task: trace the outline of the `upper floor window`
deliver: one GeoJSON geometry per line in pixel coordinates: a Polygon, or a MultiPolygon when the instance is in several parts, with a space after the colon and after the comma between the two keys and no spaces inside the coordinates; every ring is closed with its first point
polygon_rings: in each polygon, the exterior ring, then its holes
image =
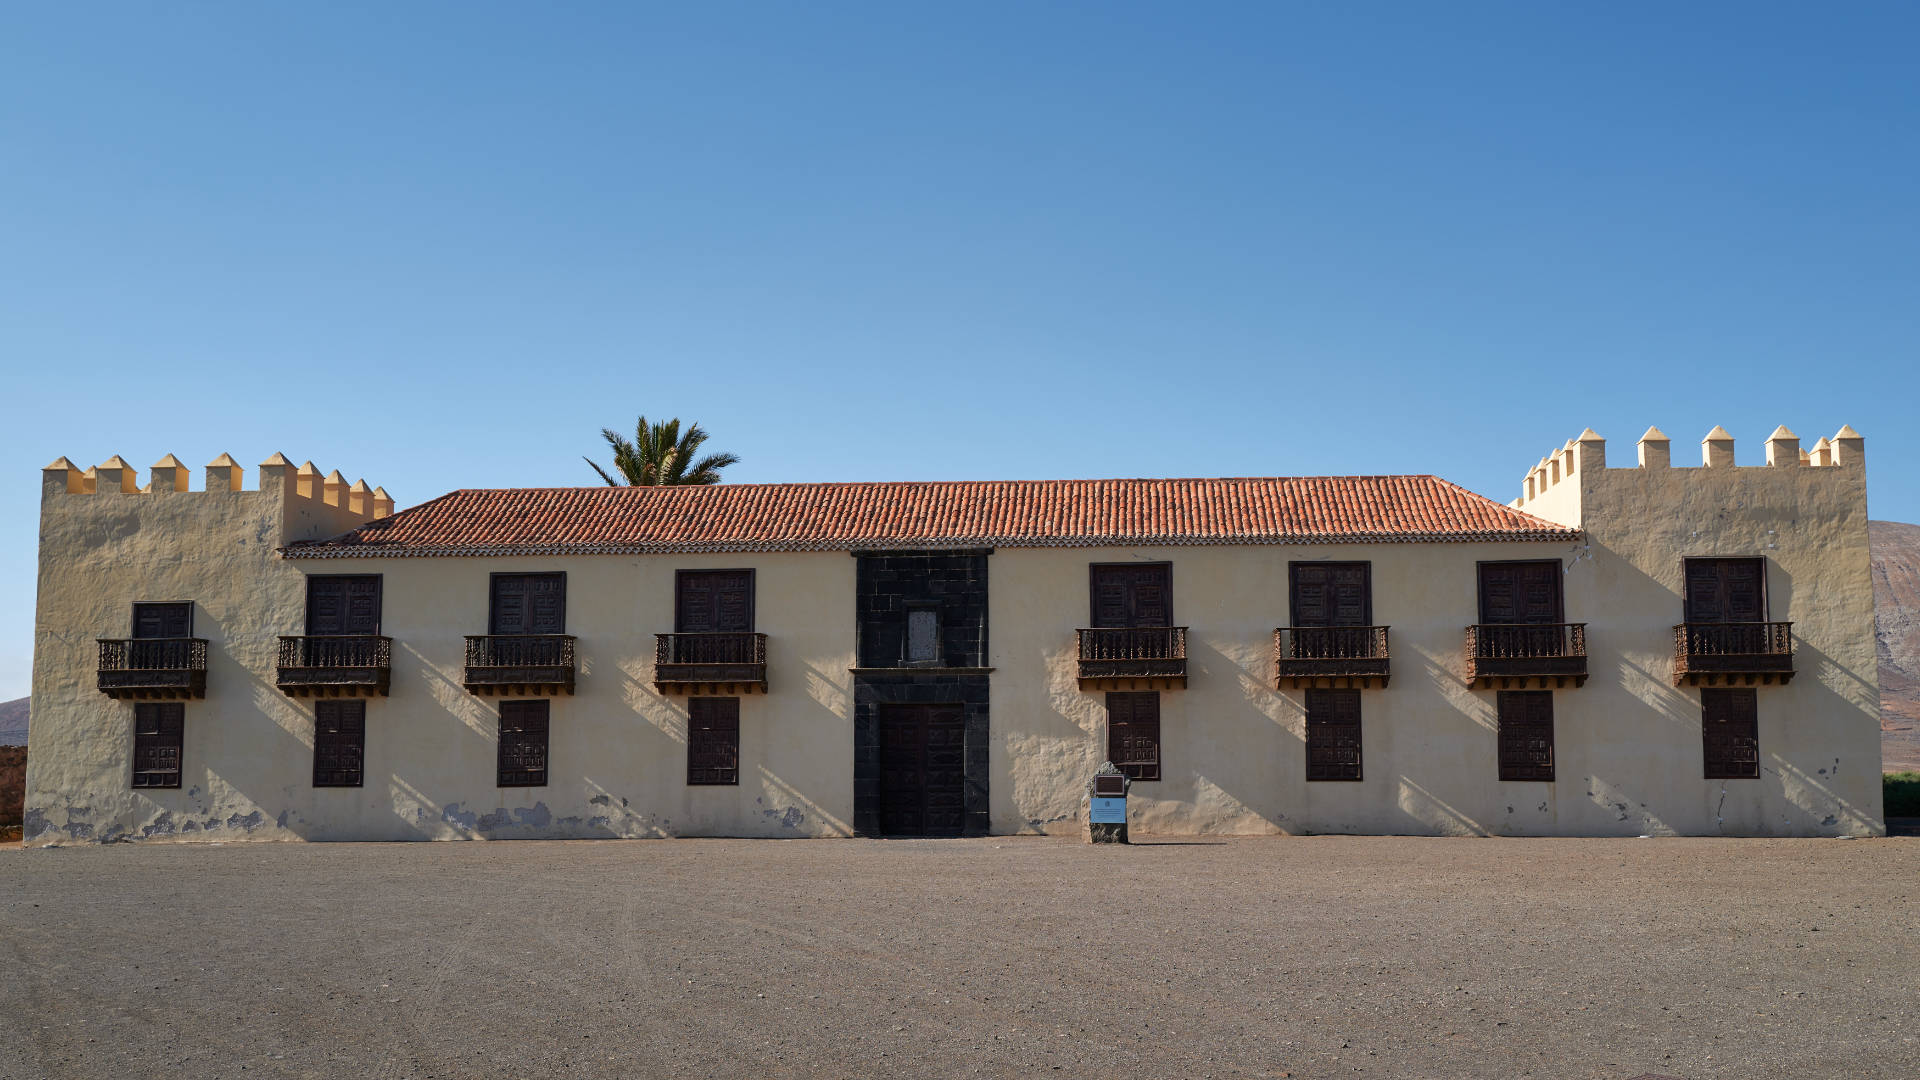
{"type": "Polygon", "coordinates": [[[192,636],[192,602],[140,602],[134,603],[132,637],[138,639],[185,638],[192,636]]]}
{"type": "Polygon", "coordinates": [[[1291,594],[1290,625],[1301,628],[1347,626],[1366,626],[1372,624],[1370,573],[1369,562],[1294,562],[1289,564],[1291,594]]]}
{"type": "Polygon", "coordinates": [[[492,575],[489,624],[489,635],[557,635],[565,633],[565,609],[566,577],[564,573],[497,573],[492,575]]]}
{"type": "Polygon", "coordinates": [[[751,633],[754,628],[754,572],[750,570],[683,570],[676,573],[675,632],[690,634],[713,633],[751,633]]]}
{"type": "Polygon", "coordinates": [[[918,606],[907,609],[906,662],[910,664],[936,664],[940,658],[939,633],[939,610],[932,606],[918,606]]]}
{"type": "Polygon", "coordinates": [[[1765,586],[1765,560],[1761,558],[1690,558],[1685,560],[1685,622],[1693,623],[1767,622],[1767,604],[1765,586]]]}
{"type": "Polygon", "coordinates": [[[373,636],[381,633],[382,579],[379,575],[323,575],[308,577],[307,585],[306,634],[310,636],[373,636]]]}
{"type": "Polygon", "coordinates": [[[1171,603],[1171,563],[1126,563],[1122,564],[1091,564],[1091,627],[1098,628],[1163,627],[1173,625],[1171,603]]]}
{"type": "Polygon", "coordinates": [[[1563,576],[1560,561],[1539,561],[1485,562],[1479,563],[1479,622],[1483,624],[1559,624],[1565,622],[1562,590],[1563,576]]]}

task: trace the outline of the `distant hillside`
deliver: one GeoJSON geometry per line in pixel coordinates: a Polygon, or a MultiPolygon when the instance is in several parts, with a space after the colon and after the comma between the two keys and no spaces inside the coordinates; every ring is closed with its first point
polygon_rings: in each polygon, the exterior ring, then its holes
{"type": "Polygon", "coordinates": [[[1870,528],[1882,710],[1883,768],[1887,771],[1920,770],[1920,525],[1871,521],[1870,528]]]}
{"type": "Polygon", "coordinates": [[[27,741],[30,698],[22,698],[0,704],[0,746],[11,745],[25,745],[27,741]]]}

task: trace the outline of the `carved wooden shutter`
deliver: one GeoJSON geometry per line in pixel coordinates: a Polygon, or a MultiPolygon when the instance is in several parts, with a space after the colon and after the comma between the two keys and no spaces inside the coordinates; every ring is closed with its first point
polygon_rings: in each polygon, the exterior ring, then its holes
{"type": "Polygon", "coordinates": [[[307,634],[316,636],[339,635],[376,635],[380,633],[381,610],[381,578],[377,575],[362,576],[318,576],[308,578],[307,616],[307,634]]]}
{"type": "Polygon", "coordinates": [[[135,603],[133,637],[145,639],[160,638],[181,638],[191,636],[191,603],[135,603]]]}
{"type": "Polygon", "coordinates": [[[500,707],[497,785],[502,787],[517,786],[545,786],[548,781],[549,702],[542,700],[501,702],[500,707]]]}
{"type": "Polygon", "coordinates": [[[1108,759],[1134,780],[1155,781],[1160,780],[1160,696],[1158,692],[1111,692],[1106,695],[1108,714],[1108,759]]]}
{"type": "Polygon", "coordinates": [[[494,635],[565,634],[565,575],[560,573],[547,574],[497,574],[493,576],[489,633],[494,635]]]}
{"type": "Polygon", "coordinates": [[[1103,628],[1172,626],[1170,574],[1170,566],[1166,564],[1133,565],[1129,564],[1109,565],[1097,564],[1092,567],[1092,606],[1093,626],[1103,628]]]}
{"type": "Polygon", "coordinates": [[[681,571],[676,577],[677,594],[675,632],[680,633],[744,633],[753,631],[753,576],[751,570],[681,571]]]}
{"type": "Polygon", "coordinates": [[[739,698],[695,697],[689,700],[688,785],[737,785],[739,748],[739,698]]]}
{"type": "Polygon", "coordinates": [[[364,777],[365,701],[329,700],[316,703],[313,787],[362,787],[364,777]]]}
{"type": "Polygon", "coordinates": [[[1555,624],[1563,621],[1562,576],[1559,561],[1517,563],[1480,563],[1480,590],[1481,622],[1488,624],[1555,624]]]}
{"type": "Polygon", "coordinates": [[[1361,692],[1349,689],[1308,689],[1306,694],[1307,780],[1362,780],[1361,692]]]}
{"type": "Polygon", "coordinates": [[[1759,761],[1757,733],[1757,693],[1750,688],[1702,689],[1704,757],[1704,778],[1709,779],[1750,779],[1759,777],[1759,761]]]}
{"type": "Polygon", "coordinates": [[[1554,779],[1553,695],[1551,691],[1501,691],[1497,693],[1499,778],[1504,781],[1550,781],[1554,779]]]}
{"type": "Polygon", "coordinates": [[[142,702],[135,705],[135,731],[131,786],[135,788],[177,788],[181,786],[182,753],[184,722],[184,704],[176,702],[142,702]]]}
{"type": "Polygon", "coordinates": [[[1292,625],[1298,627],[1360,626],[1370,625],[1370,563],[1296,563],[1291,565],[1292,625]]]}
{"type": "Polygon", "coordinates": [[[1685,621],[1702,623],[1767,621],[1764,586],[1765,564],[1762,558],[1740,558],[1736,559],[1688,559],[1685,563],[1686,582],[1685,621]]]}

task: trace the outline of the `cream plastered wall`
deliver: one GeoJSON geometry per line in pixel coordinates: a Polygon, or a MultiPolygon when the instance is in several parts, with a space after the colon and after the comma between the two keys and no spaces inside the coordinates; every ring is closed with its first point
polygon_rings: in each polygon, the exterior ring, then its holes
{"type": "Polygon", "coordinates": [[[481,559],[285,560],[274,550],[289,541],[335,535],[368,518],[300,495],[290,466],[269,475],[269,491],[75,494],[49,479],[43,504],[26,841],[33,844],[132,839],[418,839],[696,835],[829,836],[851,834],[854,560],[845,553],[481,559]],[[768,634],[770,695],[742,695],[739,786],[686,785],[686,697],[658,695],[651,685],[654,633],[672,630],[675,570],[748,567],[756,570],[757,629],[768,634]],[[577,694],[551,697],[549,785],[534,789],[495,786],[498,698],[470,696],[460,684],[465,634],[486,632],[490,573],[533,570],[567,572],[567,630],[578,638],[577,694]],[[384,632],[394,640],[391,695],[367,700],[366,781],[362,788],[314,788],[311,783],[314,698],[289,698],[273,686],[278,636],[302,632],[308,574],[382,574],[384,632]],[[195,635],[210,639],[206,699],[186,701],[181,789],[130,789],[133,703],[111,700],[95,688],[96,638],[128,635],[133,601],[192,600],[195,635]]]}
{"type": "MultiPolygon", "coordinates": [[[[851,835],[853,781],[850,667],[854,656],[853,607],[855,561],[844,553],[293,560],[298,572],[383,574],[383,631],[393,639],[392,696],[369,703],[365,788],[294,791],[290,825],[309,838],[622,837],[712,835],[782,837],[851,835]],[[655,633],[672,631],[675,570],[749,568],[756,572],[756,630],[768,634],[768,695],[741,694],[739,786],[689,786],[686,782],[687,697],[656,694],[652,684],[655,633]],[[514,697],[474,696],[460,685],[465,635],[486,633],[490,573],[554,571],[567,574],[566,630],[577,638],[576,694],[551,696],[547,787],[496,787],[498,703],[514,697]]],[[[301,730],[311,731],[311,705],[299,705],[301,730]]]]}
{"type": "MultiPolygon", "coordinates": [[[[1322,832],[1550,835],[1868,835],[1884,831],[1878,800],[1877,718],[1867,713],[1873,660],[1870,611],[1862,622],[1853,590],[1869,586],[1846,541],[1856,526],[1838,507],[1818,505],[1828,520],[1802,529],[1762,516],[1734,531],[1748,546],[1724,553],[1700,539],[1686,553],[1744,554],[1763,535],[1777,576],[1775,617],[1805,618],[1809,633],[1793,684],[1760,688],[1761,747],[1768,764],[1759,781],[1705,781],[1698,691],[1672,687],[1671,624],[1680,621],[1680,549],[1675,541],[1632,552],[1664,568],[1658,579],[1597,544],[1466,544],[1006,550],[994,555],[991,614],[993,664],[991,806],[995,832],[1072,832],[1085,827],[1084,784],[1106,753],[1104,693],[1077,687],[1074,628],[1085,625],[1089,562],[1171,562],[1175,622],[1189,627],[1189,686],[1161,691],[1162,780],[1132,785],[1130,821],[1143,834],[1322,832]],[[1588,623],[1590,677],[1584,687],[1555,689],[1556,780],[1548,783],[1498,780],[1494,691],[1469,689],[1464,676],[1464,626],[1476,620],[1478,561],[1555,558],[1564,568],[1567,618],[1588,623]],[[1304,690],[1274,689],[1272,630],[1286,622],[1288,561],[1367,561],[1372,564],[1374,621],[1390,627],[1393,676],[1388,688],[1363,690],[1363,781],[1305,781],[1304,690]],[[1796,574],[1827,601],[1788,585],[1796,574]]],[[[1639,508],[1646,517],[1713,516],[1714,495],[1698,492],[1679,505],[1660,495],[1639,508]]]]}
{"type": "Polygon", "coordinates": [[[1796,440],[1781,428],[1772,457],[1787,464],[1732,466],[1732,439],[1715,448],[1721,466],[1669,467],[1664,436],[1654,440],[1655,452],[1626,457],[1651,462],[1647,467],[1608,468],[1604,440],[1583,440],[1587,461],[1549,500],[1522,503],[1525,510],[1585,529],[1588,542],[1572,577],[1591,576],[1607,613],[1609,633],[1589,635],[1596,706],[1613,714],[1620,736],[1596,763],[1596,778],[1627,822],[1648,817],[1647,831],[1781,835],[1875,835],[1884,833],[1876,646],[1868,544],[1865,467],[1859,440],[1850,433],[1837,465],[1800,465],[1796,440]],[[1768,617],[1793,623],[1796,674],[1789,685],[1757,686],[1761,779],[1705,781],[1637,748],[1677,740],[1698,745],[1701,691],[1671,685],[1672,626],[1682,621],[1683,559],[1709,556],[1766,558],[1768,617]],[[1648,791],[1667,794],[1645,806],[1648,791]]]}
{"type": "Polygon", "coordinates": [[[288,540],[319,538],[348,530],[372,516],[299,494],[291,464],[261,468],[260,489],[140,492],[103,468],[97,493],[80,492],[80,473],[52,467],[44,473],[33,673],[34,722],[31,727],[24,830],[27,843],[189,836],[221,837],[272,832],[288,796],[310,780],[311,758],[295,752],[296,709],[272,686],[278,634],[300,633],[305,605],[302,577],[274,554],[288,540]],[[209,641],[206,701],[189,700],[183,746],[188,771],[179,791],[134,791],[129,787],[134,703],[110,699],[96,689],[98,638],[127,637],[135,601],[194,601],[192,633],[209,641]],[[299,766],[310,771],[297,786],[289,779],[299,766]]]}

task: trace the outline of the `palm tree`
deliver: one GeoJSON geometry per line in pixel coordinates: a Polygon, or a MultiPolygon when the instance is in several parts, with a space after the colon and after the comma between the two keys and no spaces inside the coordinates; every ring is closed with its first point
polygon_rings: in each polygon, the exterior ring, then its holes
{"type": "Polygon", "coordinates": [[[739,461],[739,456],[729,453],[710,454],[696,461],[694,455],[709,435],[696,424],[690,424],[683,435],[679,418],[650,424],[643,414],[638,421],[634,438],[630,440],[612,429],[603,429],[602,434],[614,451],[613,468],[623,479],[618,479],[589,458],[585,459],[609,486],[692,485],[711,485],[721,482],[720,470],[739,461]]]}

